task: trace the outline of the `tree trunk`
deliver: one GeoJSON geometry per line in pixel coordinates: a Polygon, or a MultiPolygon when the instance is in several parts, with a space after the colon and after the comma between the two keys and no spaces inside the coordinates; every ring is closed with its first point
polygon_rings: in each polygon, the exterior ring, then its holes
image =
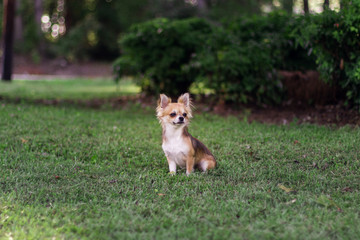
{"type": "Polygon", "coordinates": [[[15,7],[15,0],[4,0],[3,5],[4,3],[3,22],[3,46],[2,76],[2,80],[7,81],[11,81],[12,73],[12,68],[13,46],[14,25],[15,7]]]}
{"type": "Polygon", "coordinates": [[[309,13],[309,5],[308,0],[303,0],[304,9],[304,13],[307,14],[309,13]]]}

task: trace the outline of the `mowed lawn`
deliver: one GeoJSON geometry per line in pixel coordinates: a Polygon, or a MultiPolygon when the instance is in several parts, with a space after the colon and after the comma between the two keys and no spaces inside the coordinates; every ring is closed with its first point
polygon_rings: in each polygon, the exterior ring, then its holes
{"type": "Polygon", "coordinates": [[[3,101],[0,105],[0,239],[325,239],[357,239],[360,235],[360,129],[351,127],[333,128],[321,126],[292,124],[285,126],[266,125],[255,123],[250,124],[234,116],[225,118],[207,113],[196,112],[189,131],[205,143],[218,159],[218,168],[205,174],[197,172],[187,177],[184,170],[179,170],[176,176],[169,175],[167,163],[161,148],[161,130],[153,109],[145,109],[135,106],[122,110],[113,110],[109,108],[98,110],[67,106],[47,106],[27,104],[14,104],[3,101]]]}
{"type": "Polygon", "coordinates": [[[0,81],[0,96],[11,99],[18,98],[29,100],[40,99],[91,99],[95,98],[100,99],[109,98],[127,95],[131,95],[139,92],[140,88],[133,84],[131,80],[129,79],[122,80],[117,86],[112,79],[102,79],[96,78],[94,79],[78,78],[72,79],[36,80],[14,80],[10,83],[0,81]]]}

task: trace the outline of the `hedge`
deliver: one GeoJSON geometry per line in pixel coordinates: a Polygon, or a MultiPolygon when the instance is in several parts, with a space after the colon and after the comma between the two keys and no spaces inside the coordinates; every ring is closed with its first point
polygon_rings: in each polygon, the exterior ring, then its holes
{"type": "Polygon", "coordinates": [[[114,69],[118,80],[124,75],[129,74],[137,76],[138,82],[144,92],[150,94],[164,92],[174,96],[187,91],[194,82],[199,83],[213,91],[216,95],[226,101],[242,103],[250,102],[259,103],[280,103],[286,96],[286,90],[282,85],[277,73],[278,70],[318,70],[325,82],[339,88],[339,100],[344,99],[349,105],[360,105],[360,47],[359,43],[360,19],[360,0],[352,1],[348,7],[339,12],[328,10],[321,14],[304,16],[300,15],[290,16],[283,12],[276,12],[263,16],[241,17],[234,21],[221,24],[214,24],[202,19],[196,18],[180,20],[157,19],[133,26],[128,33],[123,36],[120,42],[122,53],[114,64],[114,69]]]}

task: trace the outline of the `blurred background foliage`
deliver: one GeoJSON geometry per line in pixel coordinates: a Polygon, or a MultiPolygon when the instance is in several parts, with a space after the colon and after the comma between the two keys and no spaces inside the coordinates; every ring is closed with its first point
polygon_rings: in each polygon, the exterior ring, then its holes
{"type": "MultiPolygon", "coordinates": [[[[308,83],[301,91],[313,91],[305,88],[327,88],[332,92],[324,94],[332,96],[319,102],[326,103],[342,102],[351,106],[359,106],[360,102],[360,60],[359,36],[360,30],[360,0],[342,2],[343,9],[331,10],[327,5],[323,6],[324,11],[319,14],[294,14],[284,9],[275,9],[268,13],[248,15],[229,16],[223,17],[220,23],[212,19],[193,18],[192,20],[176,20],[148,21],[144,23],[133,25],[121,39],[120,44],[122,51],[122,56],[115,61],[114,68],[118,79],[127,74],[136,75],[144,93],[153,94],[165,92],[177,95],[189,88],[193,84],[202,86],[214,93],[217,98],[225,102],[268,104],[278,104],[287,98],[287,86],[283,86],[281,71],[305,72],[316,70],[320,73],[320,79],[328,85],[323,87],[315,82],[320,80],[315,78],[305,79],[308,83]],[[200,28],[195,29],[190,26],[195,23],[202,24],[200,28]]],[[[297,82],[297,78],[289,81],[297,82]]],[[[308,97],[309,102],[314,101],[308,97]]],[[[292,86],[297,91],[297,86],[292,86]]],[[[296,73],[295,77],[302,73],[296,73]]]]}
{"type": "Polygon", "coordinates": [[[144,93],[151,94],[162,92],[176,95],[193,87],[213,93],[224,101],[246,103],[250,102],[263,103],[278,103],[285,99],[287,89],[283,86],[279,70],[304,72],[316,69],[321,75],[321,79],[328,84],[337,88],[336,99],[351,105],[360,105],[360,51],[358,42],[360,25],[360,0],[315,1],[299,0],[124,0],[23,0],[17,2],[15,49],[18,54],[30,55],[35,62],[50,58],[64,58],[69,62],[86,60],[114,62],[114,71],[117,81],[126,75],[133,75],[144,93]]]}
{"type": "MultiPolygon", "coordinates": [[[[35,55],[42,55],[46,57],[63,56],[70,60],[97,58],[95,59],[111,60],[117,57],[119,53],[118,39],[121,34],[127,31],[132,24],[155,18],[164,17],[171,19],[182,19],[197,16],[206,16],[212,19],[216,20],[245,13],[260,13],[260,5],[251,1],[210,1],[202,0],[202,6],[193,0],[178,1],[168,0],[124,0],[120,1],[110,0],[17,0],[16,31],[15,35],[17,52],[35,55]]],[[[1,0],[1,13],[3,9],[1,0]]]]}
{"type": "MultiPolygon", "coordinates": [[[[226,0],[123,0],[119,1],[109,0],[17,0],[15,44],[17,53],[28,53],[32,51],[36,54],[47,57],[60,56],[65,57],[69,60],[86,59],[99,59],[112,60],[118,56],[120,49],[117,43],[120,36],[128,30],[131,25],[155,18],[182,19],[194,17],[202,17],[218,24],[232,20],[245,15],[250,16],[256,14],[262,14],[273,10],[282,9],[292,12],[302,12],[302,0],[226,0]]],[[[309,2],[317,2],[313,7],[312,11],[317,11],[323,0],[309,2]]],[[[1,0],[0,5],[1,13],[3,9],[1,0]]]]}

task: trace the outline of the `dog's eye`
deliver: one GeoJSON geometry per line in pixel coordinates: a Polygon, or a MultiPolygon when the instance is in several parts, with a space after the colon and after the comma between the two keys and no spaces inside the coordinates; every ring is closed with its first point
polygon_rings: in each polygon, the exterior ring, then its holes
{"type": "Polygon", "coordinates": [[[171,117],[175,117],[176,115],[176,113],[171,113],[170,115],[171,117]]]}
{"type": "Polygon", "coordinates": [[[183,117],[186,117],[188,115],[185,113],[183,113],[183,117]]]}

